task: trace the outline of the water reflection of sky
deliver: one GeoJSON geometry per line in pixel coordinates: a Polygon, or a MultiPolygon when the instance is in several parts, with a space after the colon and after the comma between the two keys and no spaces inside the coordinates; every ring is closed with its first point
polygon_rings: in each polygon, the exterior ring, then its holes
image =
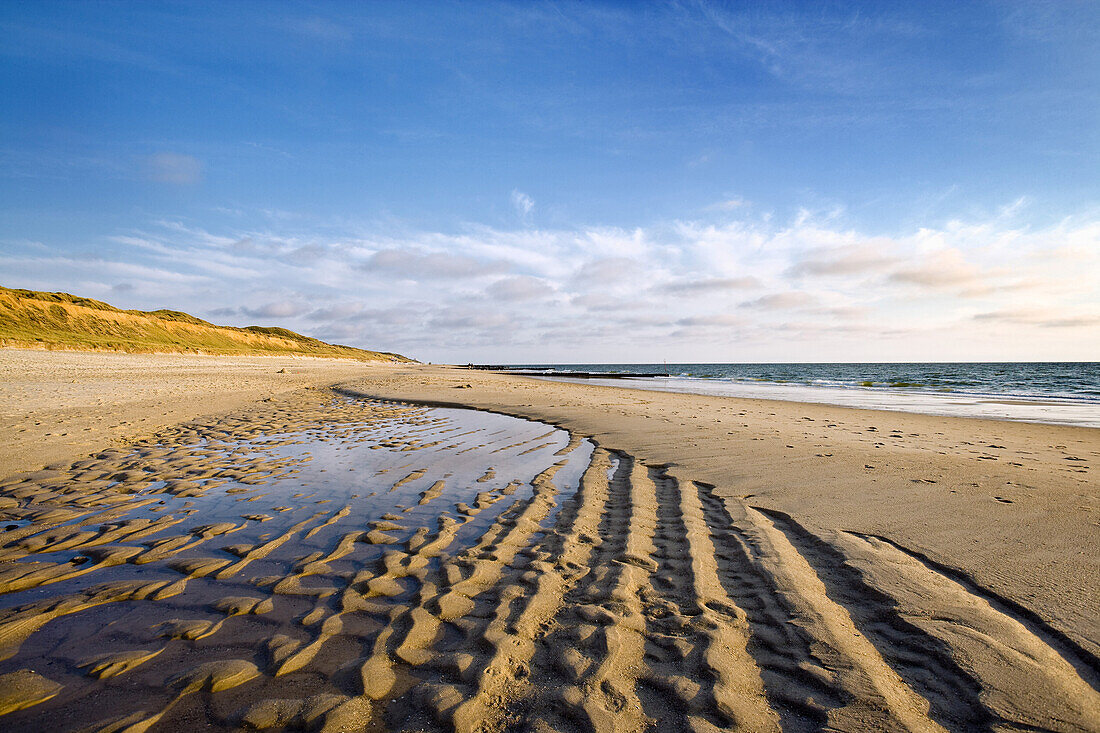
{"type": "MultiPolygon", "coordinates": [[[[422,527],[432,536],[439,528],[440,515],[465,520],[455,506],[461,502],[473,507],[479,494],[490,493],[494,501],[463,523],[447,551],[452,555],[475,542],[503,511],[532,495],[531,481],[550,466],[565,461],[553,478],[559,498],[542,524],[552,523],[562,503],[576,491],[594,446],[586,440],[559,456],[570,440],[568,432],[540,423],[492,413],[446,408],[409,408],[406,416],[370,423],[321,425],[294,433],[273,433],[246,440],[213,444],[205,440],[175,447],[175,455],[196,452],[213,460],[233,453],[251,458],[259,454],[283,466],[276,476],[254,486],[215,478],[194,482],[218,484],[199,497],[183,497],[161,492],[164,482],[154,482],[133,497],[136,508],[103,524],[139,519],[180,521],[143,541],[123,544],[144,544],[189,532],[198,527],[225,522],[244,526],[235,532],[209,539],[172,556],[172,560],[200,557],[240,559],[224,547],[266,542],[316,514],[316,520],[268,557],[254,561],[232,582],[247,592],[247,578],[284,574],[299,557],[328,551],[349,531],[367,531],[386,514],[404,529],[385,529],[395,544],[356,543],[356,552],[330,563],[334,570],[350,571],[374,561],[389,549],[400,549],[422,527]],[[307,532],[346,508],[348,513],[306,538],[307,532]],[[442,480],[440,492],[422,504],[426,492],[442,480]],[[245,518],[254,516],[270,517],[262,521],[245,518]],[[412,473],[413,478],[394,486],[412,473]]],[[[126,580],[177,580],[181,575],[163,561],[139,565],[128,563],[98,569],[72,579],[0,595],[0,607],[7,608],[53,596],[76,592],[90,584],[126,580]]],[[[97,549],[76,549],[33,553],[19,562],[71,563],[75,569],[95,564],[97,549]]],[[[88,514],[50,528],[55,530],[88,520],[88,514]]],[[[192,591],[213,581],[193,579],[192,591]]],[[[156,459],[149,459],[149,468],[155,472],[156,459]]]]}

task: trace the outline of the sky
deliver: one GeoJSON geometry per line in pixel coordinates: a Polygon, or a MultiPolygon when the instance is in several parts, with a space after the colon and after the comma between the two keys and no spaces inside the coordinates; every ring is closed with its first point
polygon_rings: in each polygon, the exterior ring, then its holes
{"type": "Polygon", "coordinates": [[[4,2],[0,10],[0,285],[80,294],[126,308],[183,310],[221,325],[282,325],[321,339],[439,362],[557,362],[1100,360],[1100,2],[739,3],[399,2],[4,2]]]}

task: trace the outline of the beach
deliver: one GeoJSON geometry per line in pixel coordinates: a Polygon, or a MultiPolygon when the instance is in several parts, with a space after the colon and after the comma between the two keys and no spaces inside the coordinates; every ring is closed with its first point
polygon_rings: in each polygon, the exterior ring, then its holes
{"type": "Polygon", "coordinates": [[[313,359],[124,355],[3,350],[0,563],[0,723],[12,730],[173,730],[178,729],[455,730],[1097,730],[1100,717],[1100,499],[1092,473],[1100,456],[1097,429],[564,383],[455,368],[313,359]]]}
{"type": "Polygon", "coordinates": [[[57,462],[69,462],[92,451],[204,415],[222,413],[233,408],[307,386],[328,385],[362,372],[362,363],[353,360],[284,356],[216,356],[32,350],[0,348],[0,383],[4,398],[0,403],[0,475],[29,470],[57,462]]]}
{"type": "Polygon", "coordinates": [[[1095,429],[1003,421],[941,417],[770,400],[733,399],[551,382],[474,371],[399,369],[344,386],[355,393],[434,404],[460,405],[537,419],[592,438],[606,448],[625,451],[651,465],[672,465],[693,479],[714,484],[723,497],[796,515],[813,528],[881,534],[977,576],[981,583],[1039,603],[1052,621],[1068,613],[1064,628],[1081,627],[1080,641],[1100,652],[1100,594],[1085,586],[1076,602],[1069,598],[1084,579],[1100,580],[1097,525],[1100,520],[1100,501],[1091,472],[1100,458],[1100,434],[1095,429]]]}

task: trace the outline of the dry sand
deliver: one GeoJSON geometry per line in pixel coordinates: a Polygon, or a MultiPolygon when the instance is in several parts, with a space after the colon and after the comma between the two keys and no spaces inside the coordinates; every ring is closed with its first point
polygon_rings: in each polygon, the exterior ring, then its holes
{"type": "Polygon", "coordinates": [[[364,372],[364,363],[350,360],[306,357],[240,357],[184,355],[152,355],[11,349],[0,349],[0,476],[68,461],[96,450],[204,415],[215,414],[306,386],[327,385],[364,372]]]}
{"type": "MultiPolygon", "coordinates": [[[[1100,730],[1097,487],[1088,474],[1100,454],[1097,430],[947,418],[768,401],[670,395],[433,367],[320,365],[296,386],[341,382],[335,393],[438,405],[468,406],[558,425],[569,435],[529,423],[480,426],[469,413],[448,414],[389,402],[335,400],[327,390],[287,391],[264,370],[277,361],[226,360],[205,405],[180,405],[168,386],[174,374],[142,375],[150,400],[121,401],[114,419],[83,422],[86,442],[149,435],[153,423],[233,409],[129,447],[0,483],[4,511],[17,521],[0,538],[0,719],[15,731],[209,728],[531,730],[1100,730]],[[315,472],[325,453],[394,461],[342,485],[315,472]],[[232,511],[235,521],[206,522],[179,534],[208,513],[232,511]],[[248,395],[227,396],[234,380],[250,380],[248,395]],[[287,498],[287,487],[303,481],[317,490],[287,498]],[[105,629],[88,640],[76,622],[105,629]]],[[[85,410],[126,392],[91,379],[75,384],[85,410]]],[[[48,401],[7,420],[4,434],[52,419],[48,401]]],[[[103,355],[64,355],[102,381],[103,355]]],[[[81,451],[71,434],[49,444],[54,455],[81,451]]],[[[18,468],[33,468],[33,452],[19,456],[18,468]]]]}

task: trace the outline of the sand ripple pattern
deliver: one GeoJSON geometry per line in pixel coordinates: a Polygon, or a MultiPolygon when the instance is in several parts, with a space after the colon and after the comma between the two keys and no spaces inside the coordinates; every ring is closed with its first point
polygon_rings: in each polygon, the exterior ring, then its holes
{"type": "Polygon", "coordinates": [[[716,488],[536,423],[464,411],[338,398],[316,391],[216,421],[182,427],[141,445],[0,483],[0,725],[4,730],[167,731],[190,727],[229,730],[685,731],[941,730],[1098,730],[1097,660],[1024,609],[889,538],[811,530],[791,516],[718,496],[716,488]]]}

